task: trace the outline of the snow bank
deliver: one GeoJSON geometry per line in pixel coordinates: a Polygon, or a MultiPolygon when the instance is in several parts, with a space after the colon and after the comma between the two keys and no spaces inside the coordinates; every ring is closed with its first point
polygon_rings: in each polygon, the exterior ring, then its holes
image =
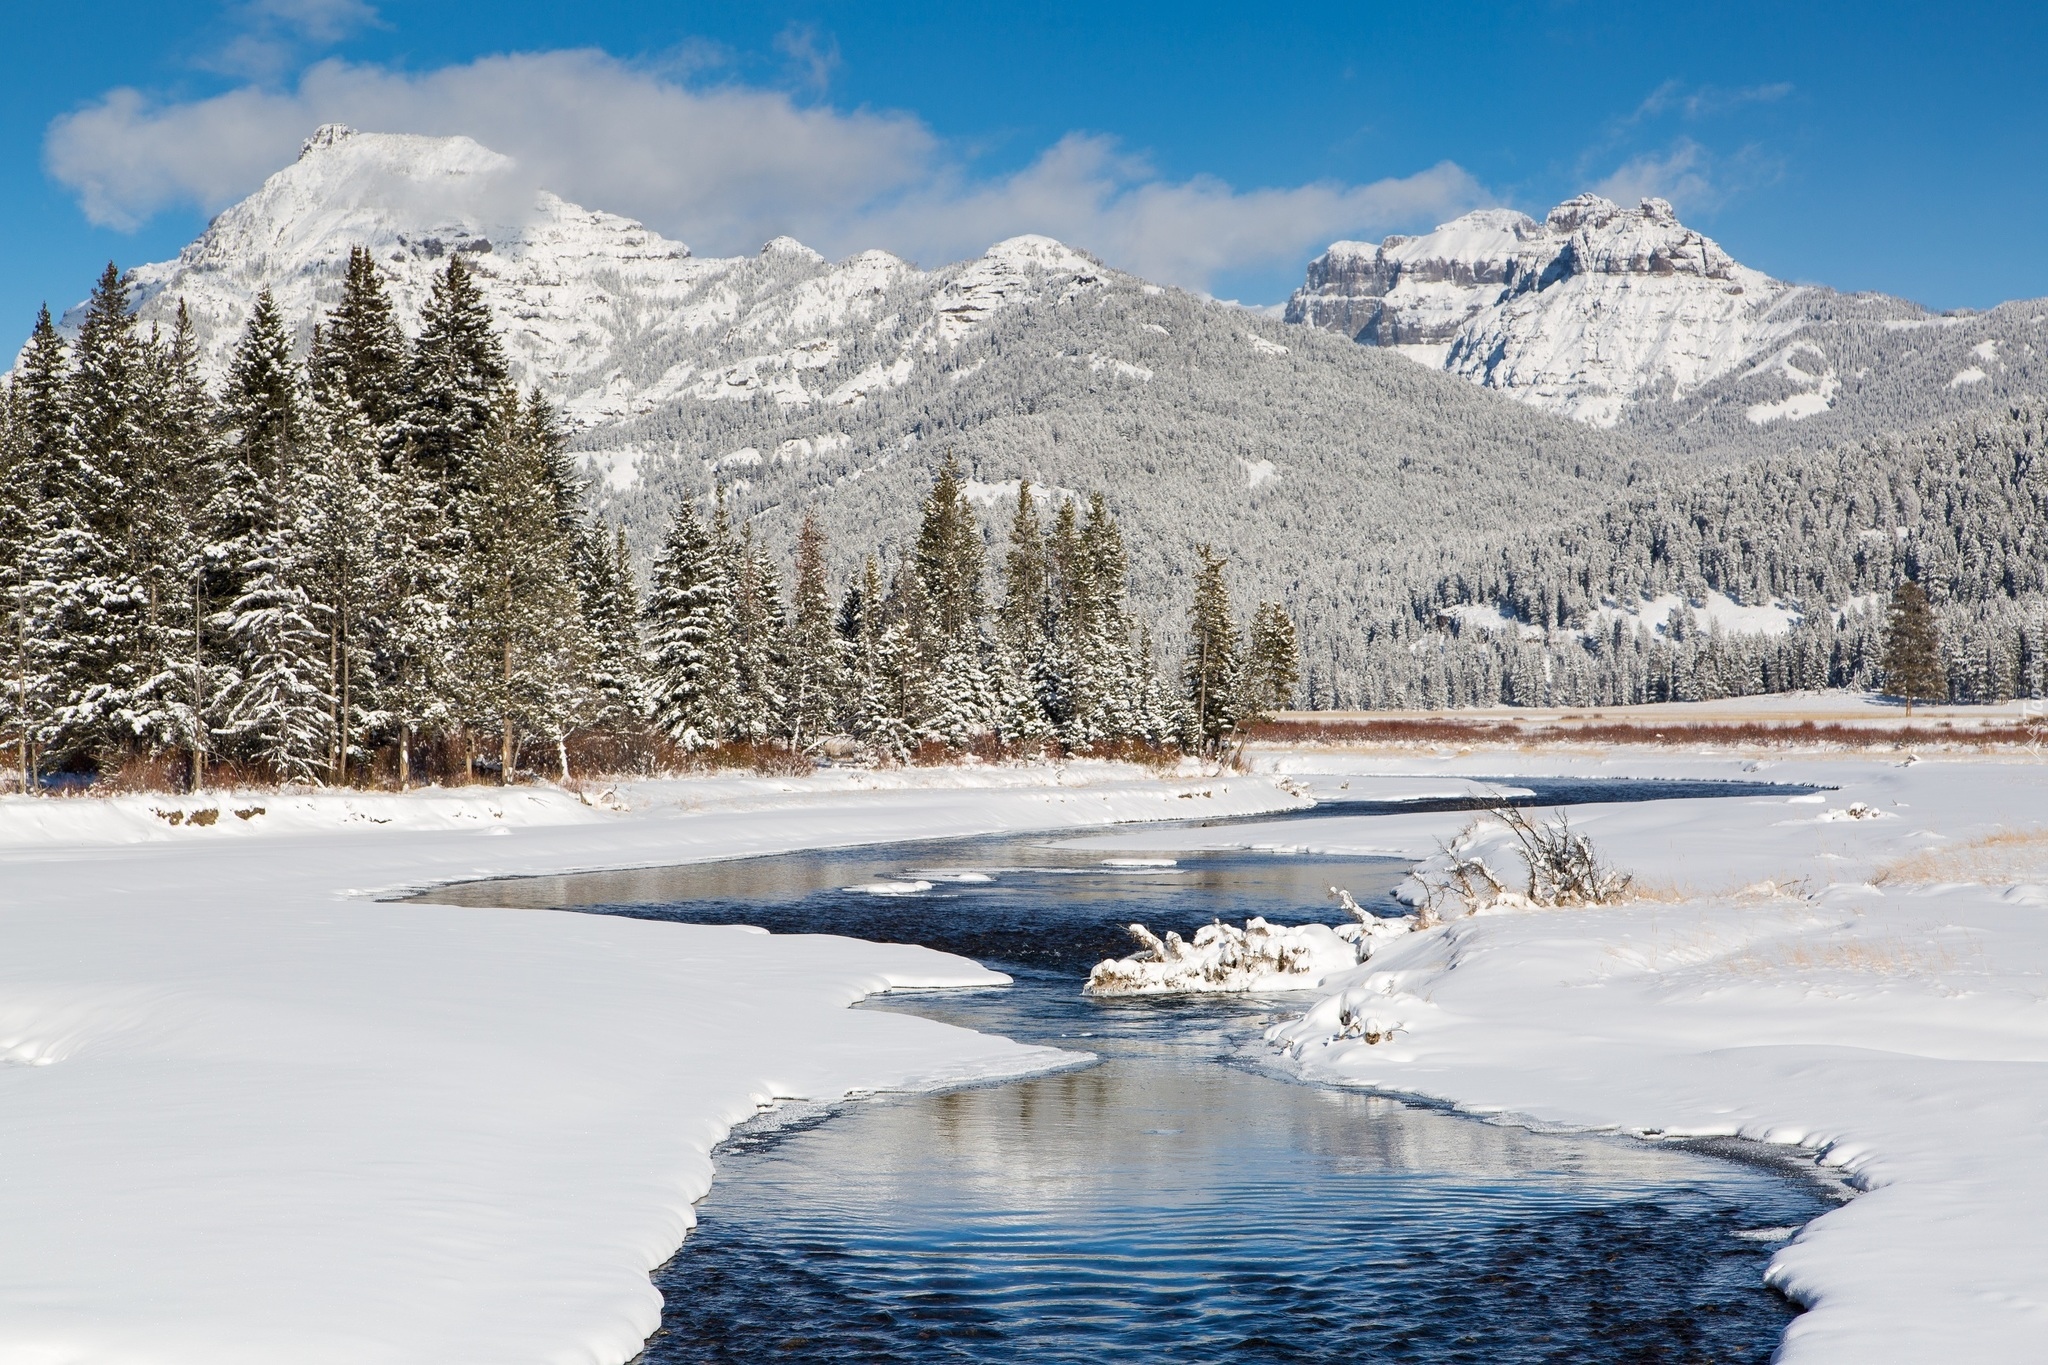
{"type": "Polygon", "coordinates": [[[487,876],[668,863],[829,845],[1288,807],[1300,799],[1266,778],[1158,780],[1110,764],[1059,770],[961,770],[638,784],[585,804],[553,791],[263,797],[264,815],[193,826],[188,803],[134,798],[0,801],[0,1226],[0,1360],[202,1362],[623,1362],[659,1322],[648,1271],[674,1251],[712,1177],[710,1151],[731,1126],[780,1099],[957,1084],[1069,1063],[1073,1055],[846,1004],[877,991],[999,983],[973,962],[916,947],[577,915],[368,901],[367,892],[487,876]],[[175,826],[153,812],[174,804],[188,817],[175,826]]]}
{"type": "MultiPolygon", "coordinates": [[[[1724,757],[1498,751],[1441,756],[1291,755],[1290,777],[1323,792],[1380,776],[1561,774],[1759,778],[1840,786],[1819,798],[1756,797],[1576,808],[1572,819],[1614,864],[1635,874],[1641,899],[1627,905],[1467,916],[1381,944],[1371,961],[1327,981],[1325,998],[1271,1038],[1305,1078],[1435,1098],[1475,1113],[1654,1136],[1733,1135],[1809,1149],[1867,1193],[1807,1227],[1772,1259],[1769,1279],[1812,1309],[1793,1324],[1778,1358],[1792,1365],[2039,1361],[2048,1333],[2048,1181],[2038,1157],[2048,1122],[2048,917],[2048,809],[2039,765],[1995,760],[1889,762],[1816,756],[1755,763],[1724,757]]],[[[1446,814],[1318,821],[1308,841],[1320,851],[1428,857],[1469,816],[1446,814]]],[[[1278,831],[1256,825],[1088,838],[1105,853],[1250,846],[1278,831]]]]}

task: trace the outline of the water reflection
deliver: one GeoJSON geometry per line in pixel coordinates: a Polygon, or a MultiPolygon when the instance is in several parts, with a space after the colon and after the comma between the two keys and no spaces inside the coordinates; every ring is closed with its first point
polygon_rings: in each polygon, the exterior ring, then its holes
{"type": "Polygon", "coordinates": [[[1302,997],[1088,1001],[1077,988],[1095,959],[1128,948],[1121,926],[1132,918],[1187,931],[1211,918],[1329,919],[1331,884],[1378,905],[1405,868],[1395,860],[1224,853],[1181,855],[1171,866],[1114,864],[1052,838],[1011,836],[473,886],[434,897],[919,942],[969,955],[1015,975],[1014,988],[904,995],[869,1003],[1011,1036],[1093,1051],[1098,1065],[991,1087],[872,1099],[825,1113],[777,1115],[737,1134],[717,1155],[718,1179],[682,1252],[656,1275],[667,1307],[643,1361],[1100,1360],[1122,1353],[1141,1359],[1521,1361],[1766,1361],[1793,1309],[1760,1283],[1772,1245],[1755,1230],[1802,1225],[1830,1205],[1819,1187],[1772,1169],[1629,1140],[1530,1133],[1356,1093],[1301,1086],[1261,1070],[1260,1029],[1303,1004],[1302,997]],[[850,888],[921,883],[929,890],[885,895],[850,888]]]}

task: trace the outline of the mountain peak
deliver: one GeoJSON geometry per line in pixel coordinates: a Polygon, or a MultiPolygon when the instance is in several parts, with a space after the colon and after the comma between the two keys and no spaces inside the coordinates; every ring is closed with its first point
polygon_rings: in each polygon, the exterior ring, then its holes
{"type": "Polygon", "coordinates": [[[1420,236],[1387,237],[1377,248],[1341,242],[1309,266],[1304,286],[1289,301],[1286,320],[1343,331],[1362,343],[1396,347],[1409,357],[1583,420],[1611,426],[1639,395],[1653,391],[1675,395],[1728,372],[1754,349],[1751,335],[1785,286],[1736,262],[1713,241],[1682,225],[1669,201],[1647,196],[1630,209],[1596,193],[1582,193],[1552,208],[1541,222],[1505,208],[1476,210],[1420,236]]]}
{"type": "Polygon", "coordinates": [[[328,123],[319,126],[302,144],[299,155],[300,161],[317,150],[334,146],[347,139],[357,135],[357,130],[343,123],[328,123]]]}
{"type": "Polygon", "coordinates": [[[788,256],[813,264],[824,265],[826,257],[789,235],[779,235],[764,244],[758,254],[763,258],[774,256],[788,256]]]}

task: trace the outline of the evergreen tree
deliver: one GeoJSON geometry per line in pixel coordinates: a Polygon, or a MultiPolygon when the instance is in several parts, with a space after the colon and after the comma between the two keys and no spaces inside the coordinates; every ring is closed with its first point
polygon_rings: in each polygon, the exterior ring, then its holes
{"type": "Polygon", "coordinates": [[[982,583],[984,556],[979,526],[961,485],[961,469],[950,453],[942,463],[923,505],[922,518],[914,549],[914,560],[938,639],[962,647],[977,634],[985,611],[982,583]]]}
{"type": "Polygon", "coordinates": [[[1034,660],[1045,652],[1052,610],[1051,574],[1046,543],[1029,480],[1021,480],[1009,535],[1010,546],[1003,564],[1003,600],[999,616],[999,636],[1025,658],[1034,660]]]}
{"type": "Polygon", "coordinates": [[[824,735],[832,726],[843,666],[841,643],[834,628],[827,576],[827,544],[815,516],[807,516],[800,527],[796,544],[793,598],[782,679],[784,730],[796,750],[824,735]]]}
{"type": "Polygon", "coordinates": [[[687,498],[679,501],[661,552],[654,565],[644,610],[653,718],[658,729],[689,750],[712,747],[724,740],[737,686],[732,646],[732,609],[729,580],[711,527],[707,527],[687,498]]]}
{"type": "Polygon", "coordinates": [[[526,420],[527,407],[512,390],[502,391],[482,439],[470,454],[472,478],[461,507],[466,536],[462,565],[459,619],[465,710],[471,719],[498,732],[500,783],[513,779],[522,733],[551,738],[567,779],[566,737],[587,705],[585,673],[590,651],[574,579],[572,545],[561,524],[547,446],[526,420]]]}
{"type": "Polygon", "coordinates": [[[53,718],[49,625],[51,592],[44,570],[58,512],[54,497],[64,455],[68,423],[64,408],[68,362],[65,346],[44,306],[12,379],[6,385],[6,424],[0,443],[0,602],[6,612],[4,648],[7,656],[5,713],[12,735],[19,780],[23,791],[34,791],[41,768],[40,752],[53,718]]]}
{"type": "Polygon", "coordinates": [[[1198,562],[1193,603],[1189,615],[1189,634],[1183,670],[1183,693],[1191,704],[1189,746],[1214,750],[1236,727],[1240,712],[1240,676],[1239,641],[1224,576],[1227,561],[1213,553],[1208,545],[1198,546],[1198,562]]]}
{"type": "Polygon", "coordinates": [[[727,552],[732,571],[733,642],[736,683],[731,731],[735,738],[756,742],[768,736],[785,703],[780,688],[784,656],[782,638],[784,627],[780,589],[774,567],[764,550],[755,543],[751,527],[745,528],[737,547],[727,552]]]}
{"type": "Polygon", "coordinates": [[[359,742],[375,719],[374,675],[368,665],[371,639],[378,633],[368,621],[380,608],[379,552],[385,541],[383,516],[390,479],[380,472],[377,436],[360,406],[340,390],[330,390],[327,403],[315,408],[305,480],[303,565],[307,586],[326,628],[330,750],[329,780],[341,785],[349,780],[351,762],[361,753],[359,742]]]}
{"type": "Polygon", "coordinates": [[[111,263],[95,285],[72,355],[63,404],[69,427],[50,491],[53,515],[43,563],[51,668],[47,683],[55,708],[50,743],[63,761],[90,764],[114,761],[136,746],[131,708],[146,663],[149,593],[141,554],[147,520],[157,510],[145,494],[144,355],[130,308],[129,282],[111,263]]]}
{"type": "Polygon", "coordinates": [[[329,314],[321,334],[324,344],[316,350],[315,385],[325,407],[338,407],[343,399],[361,414],[388,462],[395,449],[399,426],[408,408],[406,346],[379,270],[367,246],[351,247],[340,301],[329,314]]]}
{"type": "Polygon", "coordinates": [[[555,506],[558,525],[566,533],[574,533],[582,527],[585,492],[584,480],[568,447],[568,437],[555,410],[538,391],[528,393],[520,415],[524,436],[540,453],[555,506]]]}
{"type": "Polygon", "coordinates": [[[1246,719],[1258,719],[1292,705],[1301,673],[1296,631],[1292,619],[1280,603],[1261,603],[1252,619],[1245,677],[1246,719]]]}
{"type": "Polygon", "coordinates": [[[837,628],[846,661],[843,690],[839,706],[840,721],[852,735],[868,740],[888,727],[889,704],[883,683],[882,648],[886,605],[880,566],[875,555],[865,557],[860,578],[847,589],[838,615],[837,628]]]}
{"type": "Polygon", "coordinates": [[[330,768],[332,708],[327,628],[307,586],[310,507],[306,504],[309,420],[282,318],[267,290],[259,298],[231,364],[222,402],[224,472],[207,513],[214,544],[209,554],[225,566],[227,603],[211,622],[224,635],[233,673],[222,700],[223,719],[217,729],[232,749],[282,782],[315,782],[330,768]]]}
{"type": "Polygon", "coordinates": [[[923,505],[920,528],[908,564],[916,581],[915,592],[898,591],[900,675],[914,684],[904,694],[922,697],[918,710],[905,712],[905,721],[923,736],[955,744],[992,729],[994,705],[987,667],[987,645],[983,633],[986,604],[983,589],[984,553],[979,525],[963,491],[958,463],[950,454],[941,465],[923,505]]]}
{"type": "Polygon", "coordinates": [[[1894,588],[1884,639],[1883,669],[1886,694],[1905,699],[1909,716],[1914,700],[1947,700],[1948,678],[1942,659],[1936,622],[1923,589],[1910,579],[1894,588]]]}
{"type": "Polygon", "coordinates": [[[1099,492],[1091,498],[1088,516],[1069,552],[1073,558],[1066,572],[1067,600],[1061,605],[1066,637],[1070,741],[1084,745],[1134,732],[1134,699],[1129,669],[1130,625],[1124,608],[1127,562],[1121,533],[1099,492]]]}
{"type": "Polygon", "coordinates": [[[1053,626],[1052,581],[1047,545],[1029,480],[1021,480],[1010,531],[1010,546],[1003,563],[1003,597],[997,620],[995,653],[990,672],[997,732],[1006,743],[1027,743],[1048,738],[1052,733],[1045,702],[1055,688],[1049,648],[1053,626]]]}
{"type": "Polygon", "coordinates": [[[411,787],[416,741],[423,735],[446,730],[456,720],[452,700],[456,676],[457,628],[455,615],[463,543],[439,484],[413,459],[409,441],[399,449],[391,471],[379,558],[377,609],[366,621],[372,666],[381,713],[397,739],[399,787],[411,787]]]}
{"type": "Polygon", "coordinates": [[[183,749],[189,758],[191,784],[203,784],[208,738],[208,706],[217,689],[217,668],[206,643],[206,519],[218,478],[213,406],[200,376],[197,345],[188,311],[180,301],[170,342],[145,347],[144,402],[148,414],[145,489],[149,510],[137,523],[137,557],[148,600],[136,689],[131,704],[131,728],[147,749],[183,749]]]}
{"type": "Polygon", "coordinates": [[[603,523],[594,521],[582,528],[577,578],[592,652],[589,680],[593,697],[592,726],[615,733],[636,731],[646,719],[649,702],[648,685],[639,631],[641,610],[624,528],[609,531],[603,523]]]}
{"type": "Polygon", "coordinates": [[[474,484],[473,461],[510,372],[487,306],[463,255],[455,254],[434,285],[422,315],[422,327],[407,367],[408,402],[399,426],[402,437],[412,442],[415,462],[453,494],[474,484]]]}

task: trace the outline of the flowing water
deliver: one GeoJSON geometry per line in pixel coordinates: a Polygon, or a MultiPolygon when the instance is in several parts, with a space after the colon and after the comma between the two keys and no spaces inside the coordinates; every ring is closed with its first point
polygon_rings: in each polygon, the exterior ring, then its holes
{"type": "MultiPolygon", "coordinates": [[[[1392,913],[1386,892],[1406,869],[1395,860],[1231,852],[1109,859],[1044,835],[909,844],[442,889],[435,897],[930,944],[1012,973],[1012,987],[891,996],[868,1004],[1095,1054],[1095,1064],[999,1085],[777,1112],[737,1132],[717,1153],[717,1180],[682,1251],[655,1275],[667,1307],[643,1361],[833,1361],[1368,1360],[1524,1362],[1766,1362],[1794,1308],[1760,1282],[1770,1250],[1833,1200],[1821,1183],[1738,1145],[1694,1146],[1524,1131],[1369,1094],[1300,1085],[1270,1070],[1259,1031],[1305,1004],[1304,996],[1093,1001],[1079,993],[1090,965],[1132,948],[1121,926],[1135,919],[1186,933],[1211,919],[1334,920],[1331,885],[1392,913]]],[[[1781,791],[1700,783],[1516,783],[1539,789],[1524,804],[1781,791]]],[[[1361,802],[1324,805],[1295,819],[1376,813],[1361,802]]]]}

